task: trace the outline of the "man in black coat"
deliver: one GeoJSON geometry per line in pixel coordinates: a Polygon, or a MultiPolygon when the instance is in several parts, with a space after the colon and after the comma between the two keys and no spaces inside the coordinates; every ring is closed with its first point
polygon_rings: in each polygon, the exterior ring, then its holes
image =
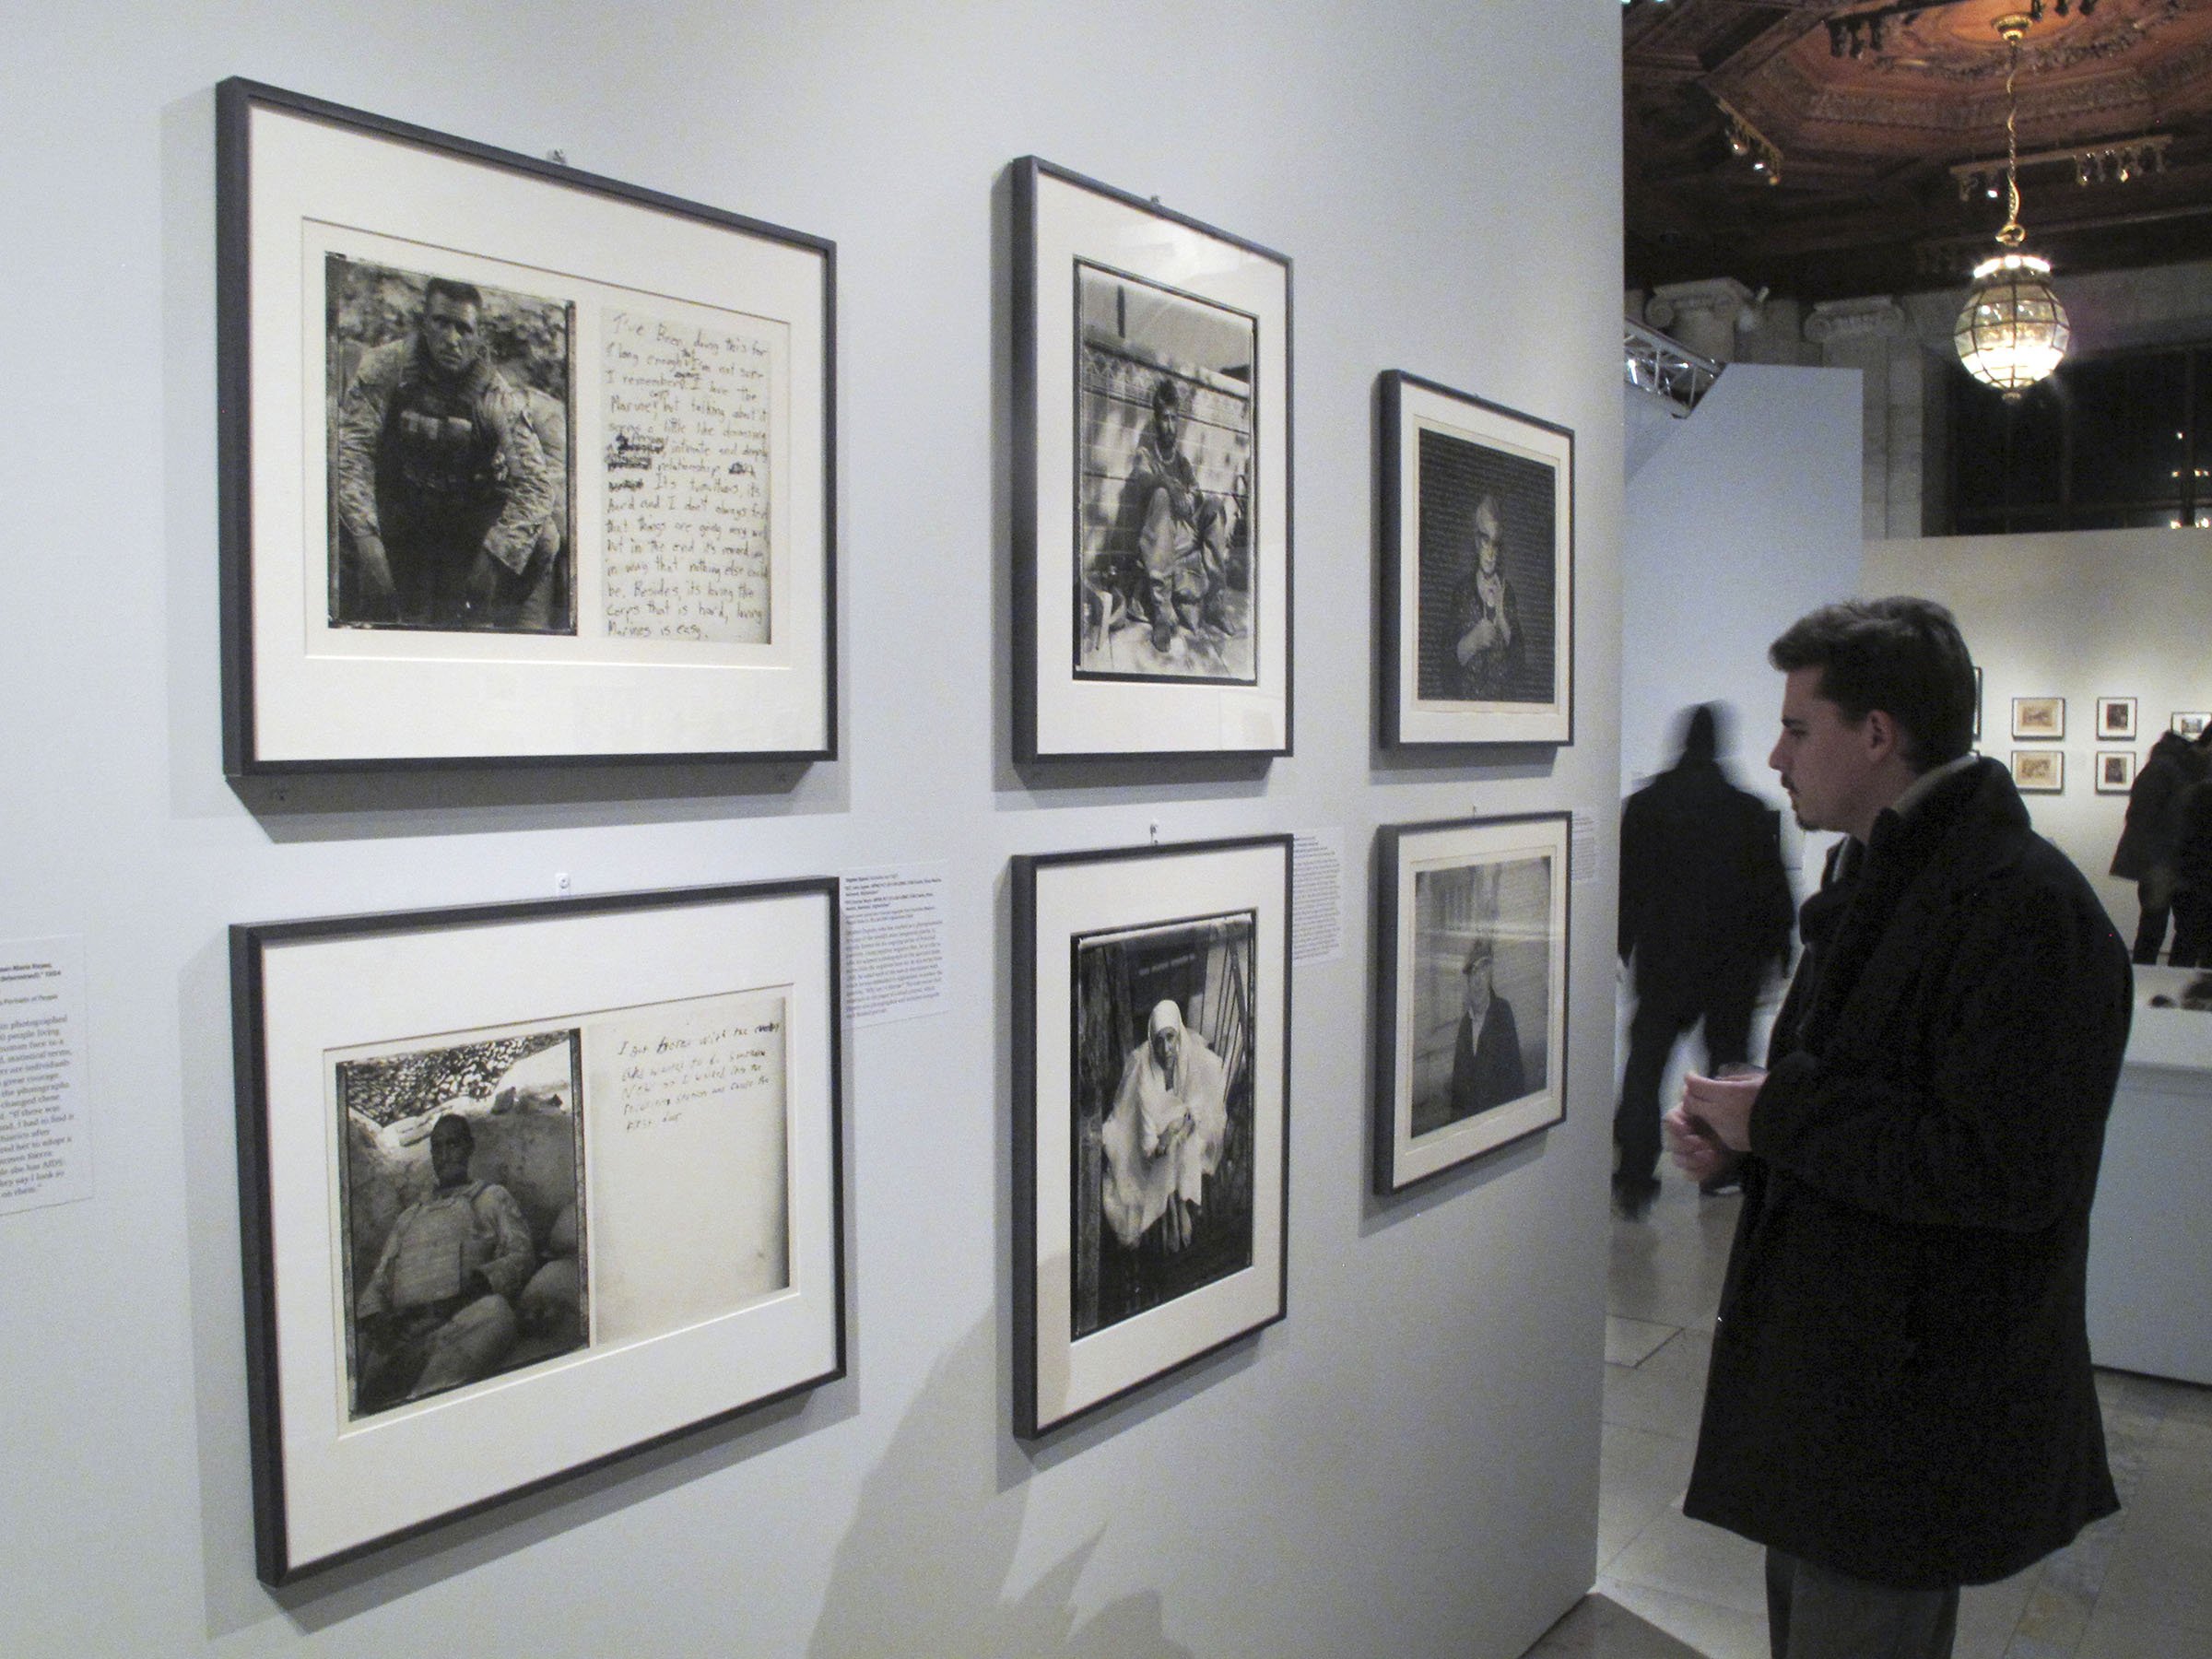
{"type": "MultiPolygon", "coordinates": [[[[2168,963],[2173,966],[2194,968],[2212,967],[2212,781],[2200,774],[2181,792],[2175,809],[2175,830],[2171,901],[2174,924],[2174,938],[2168,963]]],[[[2199,753],[2211,739],[2201,735],[2195,742],[2199,753]]]]}
{"type": "Polygon", "coordinates": [[[1974,697],[1970,660],[1948,611],[1925,600],[1900,598],[1827,606],[1793,625],[1769,652],[1787,678],[1774,765],[1805,827],[1847,832],[1826,883],[1800,914],[1806,950],[1775,1029],[1764,1078],[1689,1080],[1665,1127],[1678,1163],[1700,1180],[1739,1159],[1746,1189],[1715,1333],[1700,1443],[1683,1512],[1764,1543],[1773,1653],[1948,1655],[1959,1586],[2017,1573],[2115,1508],[2084,1322],[2088,1226],[2105,1126],[2128,1032],[2132,990],[2126,950],[2082,875],[2036,833],[2003,765],[1967,754],[1974,697]]]}
{"type": "Polygon", "coordinates": [[[1729,781],[1718,760],[1719,722],[1712,704],[1690,710],[1677,762],[1629,797],[1622,813],[1618,947],[1622,962],[1633,962],[1636,999],[1613,1135],[1619,1157],[1613,1182],[1616,1206],[1631,1218],[1641,1217],[1659,1187],[1660,1087],[1676,1041],[1700,1020],[1709,1072],[1747,1058],[1753,1006],[1769,973],[1786,968],[1794,911],[1780,853],[1778,813],[1729,781]]]}
{"type": "Polygon", "coordinates": [[[2140,917],[2131,959],[2138,964],[2157,963],[2172,911],[2182,796],[2206,773],[2203,751],[2179,734],[2170,731],[2159,736],[2130,790],[2123,830],[2109,873],[2137,884],[2140,917]]]}

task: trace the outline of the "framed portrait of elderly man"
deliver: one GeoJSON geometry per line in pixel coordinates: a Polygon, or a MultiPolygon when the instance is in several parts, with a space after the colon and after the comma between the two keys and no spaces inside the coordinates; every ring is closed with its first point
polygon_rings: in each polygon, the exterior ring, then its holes
{"type": "Polygon", "coordinates": [[[1150,753],[1287,754],[1290,747],[1290,264],[1283,254],[1031,157],[1013,164],[1015,745],[1020,760],[1150,753]]]}
{"type": "Polygon", "coordinates": [[[1381,376],[1378,676],[1382,737],[1385,747],[1516,743],[1568,744],[1572,741],[1573,432],[1569,429],[1395,370],[1381,376]]]}
{"type": "Polygon", "coordinates": [[[453,1516],[843,1374],[837,883],[820,879],[233,927],[231,959],[258,1571],[271,1584],[330,1567],[453,1516]]]}
{"type": "Polygon", "coordinates": [[[1441,1173],[1564,1118],[1570,815],[1557,813],[1383,827],[1379,830],[1372,1186],[1385,1195],[1441,1173]]]}
{"type": "Polygon", "coordinates": [[[1039,1437],[1283,1317],[1286,1307],[1289,837],[1270,837],[1017,858],[1014,863],[1016,1054],[1015,1209],[1016,1432],[1039,1437]]]}
{"type": "Polygon", "coordinates": [[[225,766],[232,776],[386,767],[732,758],[815,759],[833,754],[833,244],[800,232],[252,82],[229,80],[218,89],[218,200],[225,766]]]}

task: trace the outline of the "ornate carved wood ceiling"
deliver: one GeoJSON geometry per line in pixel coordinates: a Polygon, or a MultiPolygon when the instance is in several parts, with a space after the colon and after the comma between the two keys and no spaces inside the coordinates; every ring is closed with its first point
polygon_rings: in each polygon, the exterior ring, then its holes
{"type": "MultiPolygon", "coordinates": [[[[1627,282],[1634,288],[1722,275],[1806,300],[1959,286],[1989,252],[2006,206],[1977,184],[1963,200],[1954,168],[1992,161],[2001,198],[2007,54],[1994,20],[2030,8],[2030,0],[1936,0],[1916,9],[1888,0],[1633,0],[1623,8],[1627,282]],[[1780,154],[1780,183],[1770,185],[1728,142],[1731,110],[1780,154]],[[1867,26],[1838,35],[1830,23],[1882,13],[1878,49],[1867,26]]],[[[2018,84],[2022,213],[2031,249],[2052,259],[2059,274],[2212,257],[2212,0],[2073,0],[2063,17],[2044,0],[2024,43],[2018,84]],[[2101,178],[2079,184],[2069,152],[2159,137],[2157,159],[2139,151],[2124,184],[2109,157],[2101,178]]]]}

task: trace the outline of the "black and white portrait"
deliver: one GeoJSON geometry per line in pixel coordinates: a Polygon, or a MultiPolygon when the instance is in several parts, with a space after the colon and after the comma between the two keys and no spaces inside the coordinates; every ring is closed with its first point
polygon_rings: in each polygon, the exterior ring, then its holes
{"type": "Polygon", "coordinates": [[[489,286],[330,254],[324,259],[329,496],[329,620],[334,627],[574,634],[571,304],[489,286]]]}
{"type": "Polygon", "coordinates": [[[1416,695],[1422,702],[1547,704],[1555,699],[1555,604],[1559,472],[1543,462],[1424,426],[1418,436],[1418,503],[1416,695]]]}
{"type": "Polygon", "coordinates": [[[1076,585],[1074,670],[1078,677],[1255,683],[1257,591],[1253,560],[1255,319],[1238,312],[1079,260],[1076,261],[1076,585]]]}
{"type": "Polygon", "coordinates": [[[1253,912],[1244,912],[1078,936],[1074,943],[1073,1147],[1073,1335],[1079,1338],[1251,1266],[1253,1257],[1253,1094],[1251,1053],[1255,1004],[1253,912]]]}
{"type": "Polygon", "coordinates": [[[1420,869],[1415,871],[1412,1019],[1412,1135],[1417,1138],[1547,1088],[1547,1022],[1552,1006],[1550,929],[1552,866],[1549,859],[1535,857],[1420,869]]]}
{"type": "Polygon", "coordinates": [[[580,1098],[582,1032],[566,1027],[442,1046],[416,1048],[335,1061],[349,1415],[361,1418],[582,1347],[589,1335],[580,1098]]]}

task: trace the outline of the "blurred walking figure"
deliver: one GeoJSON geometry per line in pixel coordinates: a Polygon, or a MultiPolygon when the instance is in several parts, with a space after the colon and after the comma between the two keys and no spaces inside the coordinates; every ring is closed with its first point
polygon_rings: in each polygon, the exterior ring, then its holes
{"type": "Polygon", "coordinates": [[[2196,780],[2182,790],[2176,808],[2171,896],[2173,939],[2169,961],[2171,966],[2196,968],[2212,966],[2212,778],[2206,775],[2206,750],[2212,750],[2212,733],[2196,738],[2193,747],[2197,765],[2196,780]]]}
{"type": "Polygon", "coordinates": [[[1752,1009],[1770,974],[1787,968],[1794,912],[1780,853],[1779,812],[1730,782],[1718,759],[1721,709],[1707,703],[1687,711],[1677,762],[1627,799],[1622,818],[1618,948],[1623,963],[1633,962],[1636,1002],[1614,1133],[1618,1158],[1613,1185],[1615,1205],[1626,1217],[1641,1218],[1659,1189],[1660,1088],[1676,1041],[1701,1021],[1708,1072],[1747,1058],[1752,1009]]]}
{"type": "Polygon", "coordinates": [[[2111,865],[2111,875],[2137,883],[2140,916],[2131,957],[2137,965],[2157,963],[2174,907],[2176,857],[2180,837],[2182,799],[2192,784],[2206,776],[2204,752],[2177,733],[2160,735],[2139,771],[2130,791],[2124,829],[2111,865]]]}

